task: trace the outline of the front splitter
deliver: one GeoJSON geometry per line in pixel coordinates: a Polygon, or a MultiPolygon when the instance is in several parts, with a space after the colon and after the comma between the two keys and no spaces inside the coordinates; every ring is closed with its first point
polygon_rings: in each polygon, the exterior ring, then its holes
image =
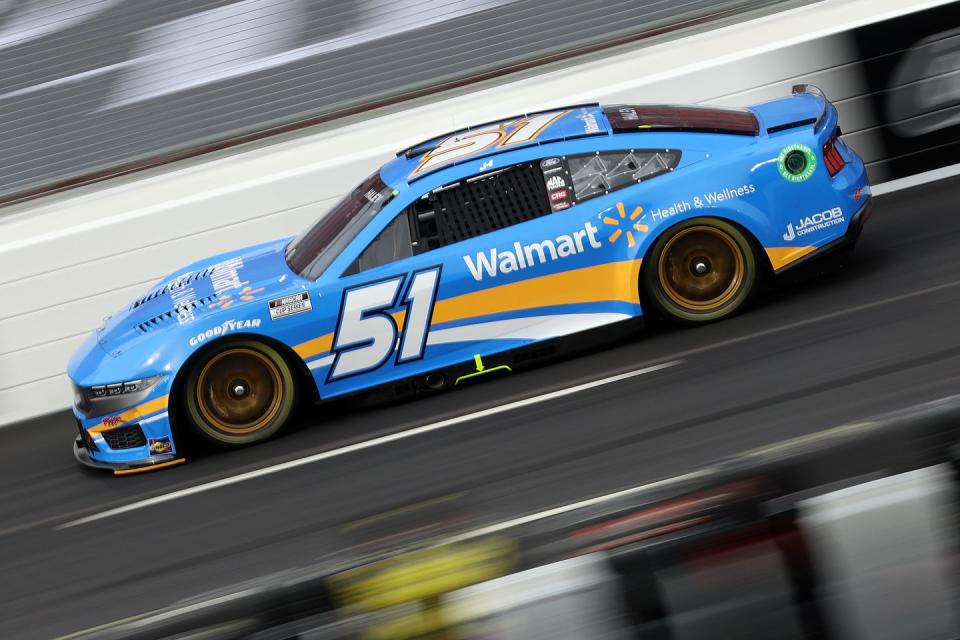
{"type": "Polygon", "coordinates": [[[121,463],[109,463],[95,460],[90,457],[89,453],[78,436],[74,442],[73,450],[75,459],[84,466],[95,469],[112,471],[116,475],[130,475],[175,466],[186,462],[186,458],[178,458],[173,454],[142,459],[121,463]]]}

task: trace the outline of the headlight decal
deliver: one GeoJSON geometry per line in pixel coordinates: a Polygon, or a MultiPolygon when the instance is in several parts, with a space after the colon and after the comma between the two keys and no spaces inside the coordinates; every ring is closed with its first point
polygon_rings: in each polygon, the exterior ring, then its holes
{"type": "Polygon", "coordinates": [[[90,387],[90,391],[95,399],[110,396],[114,396],[138,392],[145,388],[155,385],[162,376],[145,379],[138,379],[116,384],[104,385],[90,387]]]}
{"type": "Polygon", "coordinates": [[[77,408],[88,418],[93,418],[120,411],[142,402],[157,385],[165,378],[161,375],[144,378],[140,378],[118,383],[85,387],[75,387],[75,399],[77,403],[77,408]]]}

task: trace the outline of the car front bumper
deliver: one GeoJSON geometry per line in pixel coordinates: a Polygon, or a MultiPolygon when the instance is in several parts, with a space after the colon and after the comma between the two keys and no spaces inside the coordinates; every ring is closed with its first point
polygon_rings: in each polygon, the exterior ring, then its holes
{"type": "Polygon", "coordinates": [[[74,456],[79,463],[91,468],[110,470],[119,475],[167,467],[182,463],[184,459],[178,454],[177,446],[172,433],[165,397],[160,397],[110,416],[87,418],[75,407],[74,412],[79,432],[73,443],[74,456]]]}
{"type": "Polygon", "coordinates": [[[111,471],[116,475],[126,475],[170,467],[186,462],[186,458],[178,457],[174,454],[169,454],[154,456],[122,462],[112,462],[98,461],[92,457],[81,437],[79,435],[74,441],[73,451],[75,459],[84,466],[94,469],[111,471]]]}

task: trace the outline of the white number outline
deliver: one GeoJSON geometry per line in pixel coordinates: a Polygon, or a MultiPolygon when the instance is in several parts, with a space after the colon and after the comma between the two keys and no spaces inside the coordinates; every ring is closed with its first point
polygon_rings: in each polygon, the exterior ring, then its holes
{"type": "Polygon", "coordinates": [[[335,382],[380,369],[395,354],[395,363],[398,365],[423,359],[434,309],[436,302],[442,268],[441,264],[413,271],[408,279],[407,274],[386,277],[345,288],[342,295],[336,328],[331,348],[335,356],[327,374],[326,383],[335,382]],[[382,358],[375,365],[342,373],[336,373],[343,355],[369,348],[376,343],[376,335],[341,343],[347,303],[351,293],[386,283],[396,283],[390,304],[373,306],[359,309],[360,320],[376,317],[387,320],[392,328],[392,337],[387,340],[392,346],[382,358]],[[417,330],[420,334],[420,342],[415,356],[400,357],[407,351],[407,339],[409,334],[411,312],[417,298],[411,296],[416,279],[436,273],[430,292],[429,307],[423,319],[423,328],[417,330]],[[403,330],[399,330],[391,311],[406,308],[403,330]]]}
{"type": "Polygon", "coordinates": [[[437,265],[412,272],[402,299],[406,309],[406,314],[404,320],[404,325],[397,350],[396,364],[398,365],[419,360],[424,357],[427,339],[438,293],[441,271],[441,266],[437,265]],[[418,279],[431,274],[435,274],[433,285],[429,293],[428,306],[424,320],[418,330],[421,335],[416,356],[402,357],[407,350],[407,340],[410,335],[409,329],[413,324],[411,318],[416,302],[416,296],[411,296],[418,279]]]}
{"type": "Polygon", "coordinates": [[[447,137],[425,153],[409,177],[412,178],[478,154],[494,146],[499,147],[531,143],[539,137],[545,129],[572,111],[562,110],[529,115],[514,121],[494,124],[485,129],[463,131],[447,137]],[[484,143],[473,142],[477,138],[492,137],[484,143]],[[508,134],[506,130],[507,126],[514,127],[508,134]],[[445,145],[457,145],[446,149],[445,145]]]}

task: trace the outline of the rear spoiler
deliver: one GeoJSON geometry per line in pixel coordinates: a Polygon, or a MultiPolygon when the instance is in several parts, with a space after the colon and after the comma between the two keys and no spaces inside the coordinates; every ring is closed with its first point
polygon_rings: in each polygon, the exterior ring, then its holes
{"type": "Polygon", "coordinates": [[[605,106],[603,110],[614,133],[661,132],[683,132],[727,134],[749,136],[759,136],[760,127],[756,114],[746,109],[736,109],[698,106],[685,106],[654,104],[633,105],[622,104],[605,106]]]}
{"type": "Polygon", "coordinates": [[[829,102],[822,90],[814,85],[808,84],[797,84],[792,87],[792,91],[793,95],[803,95],[803,94],[815,96],[822,99],[823,105],[819,116],[814,124],[814,132],[817,133],[822,130],[826,122],[829,110],[829,102]]]}

